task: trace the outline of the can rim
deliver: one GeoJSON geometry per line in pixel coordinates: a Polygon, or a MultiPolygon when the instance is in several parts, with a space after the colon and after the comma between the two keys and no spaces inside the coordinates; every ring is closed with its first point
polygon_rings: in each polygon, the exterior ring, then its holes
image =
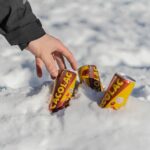
{"type": "Polygon", "coordinates": [[[78,70],[80,70],[84,67],[90,67],[88,66],[97,67],[96,65],[91,64],[89,65],[84,65],[78,68],[78,70]]]}
{"type": "Polygon", "coordinates": [[[131,77],[130,76],[123,73],[118,73],[114,74],[124,79],[126,79],[133,82],[136,82],[136,80],[131,77]]]}

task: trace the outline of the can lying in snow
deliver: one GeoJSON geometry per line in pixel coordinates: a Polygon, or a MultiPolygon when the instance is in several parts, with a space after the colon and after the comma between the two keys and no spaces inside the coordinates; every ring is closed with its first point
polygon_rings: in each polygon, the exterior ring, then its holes
{"type": "Polygon", "coordinates": [[[68,70],[63,70],[58,76],[56,80],[55,81],[54,89],[53,90],[51,100],[49,107],[49,109],[53,112],[54,112],[63,108],[69,105],[69,102],[72,97],[74,91],[76,80],[76,73],[73,72],[68,70]]]}
{"type": "Polygon", "coordinates": [[[128,99],[128,98],[132,91],[135,85],[135,80],[130,77],[125,75],[121,75],[116,73],[110,83],[109,86],[100,102],[99,106],[103,108],[112,108],[116,110],[125,105],[128,99]]]}
{"type": "Polygon", "coordinates": [[[104,89],[100,80],[100,78],[98,70],[96,66],[94,65],[87,65],[80,67],[78,70],[78,71],[80,82],[81,83],[86,83],[86,85],[87,85],[93,89],[95,89],[97,91],[103,91],[104,89]]]}

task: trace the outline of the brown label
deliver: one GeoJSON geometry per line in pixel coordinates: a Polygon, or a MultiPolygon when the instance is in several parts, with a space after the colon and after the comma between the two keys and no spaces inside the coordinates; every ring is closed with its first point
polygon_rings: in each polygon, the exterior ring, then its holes
{"type": "Polygon", "coordinates": [[[93,89],[97,90],[98,91],[103,91],[103,87],[101,81],[100,83],[100,78],[99,73],[96,66],[94,65],[87,65],[89,66],[84,66],[79,69],[80,78],[81,82],[85,82],[87,85],[93,89]]]}
{"type": "Polygon", "coordinates": [[[111,85],[110,85],[105,93],[103,98],[102,99],[100,106],[104,107],[116,96],[124,89],[128,86],[128,84],[130,83],[126,82],[127,81],[123,79],[118,76],[114,76],[111,82],[111,85]]]}
{"type": "Polygon", "coordinates": [[[52,100],[50,106],[51,109],[55,109],[57,106],[57,105],[63,96],[66,91],[74,80],[74,79],[76,76],[76,74],[70,71],[66,70],[64,70],[59,76],[56,81],[55,89],[53,95],[52,100]]]}

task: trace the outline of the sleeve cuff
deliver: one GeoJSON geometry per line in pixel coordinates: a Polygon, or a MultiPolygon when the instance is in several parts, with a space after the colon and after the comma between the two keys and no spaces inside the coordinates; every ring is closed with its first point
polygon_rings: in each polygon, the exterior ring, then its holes
{"type": "Polygon", "coordinates": [[[41,24],[39,20],[37,19],[36,21],[27,25],[23,27],[19,28],[18,29],[6,34],[5,36],[8,41],[11,45],[19,45],[19,46],[22,50],[27,47],[28,43],[41,37],[44,35],[45,35],[45,33],[44,29],[43,29],[41,24]]]}

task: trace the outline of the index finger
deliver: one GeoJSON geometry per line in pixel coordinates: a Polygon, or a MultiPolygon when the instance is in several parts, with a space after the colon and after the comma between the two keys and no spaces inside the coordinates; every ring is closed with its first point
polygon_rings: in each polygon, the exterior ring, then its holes
{"type": "Polygon", "coordinates": [[[73,55],[65,46],[61,45],[61,49],[59,49],[59,52],[66,57],[66,58],[69,62],[71,66],[74,70],[77,70],[77,62],[73,55]]]}

